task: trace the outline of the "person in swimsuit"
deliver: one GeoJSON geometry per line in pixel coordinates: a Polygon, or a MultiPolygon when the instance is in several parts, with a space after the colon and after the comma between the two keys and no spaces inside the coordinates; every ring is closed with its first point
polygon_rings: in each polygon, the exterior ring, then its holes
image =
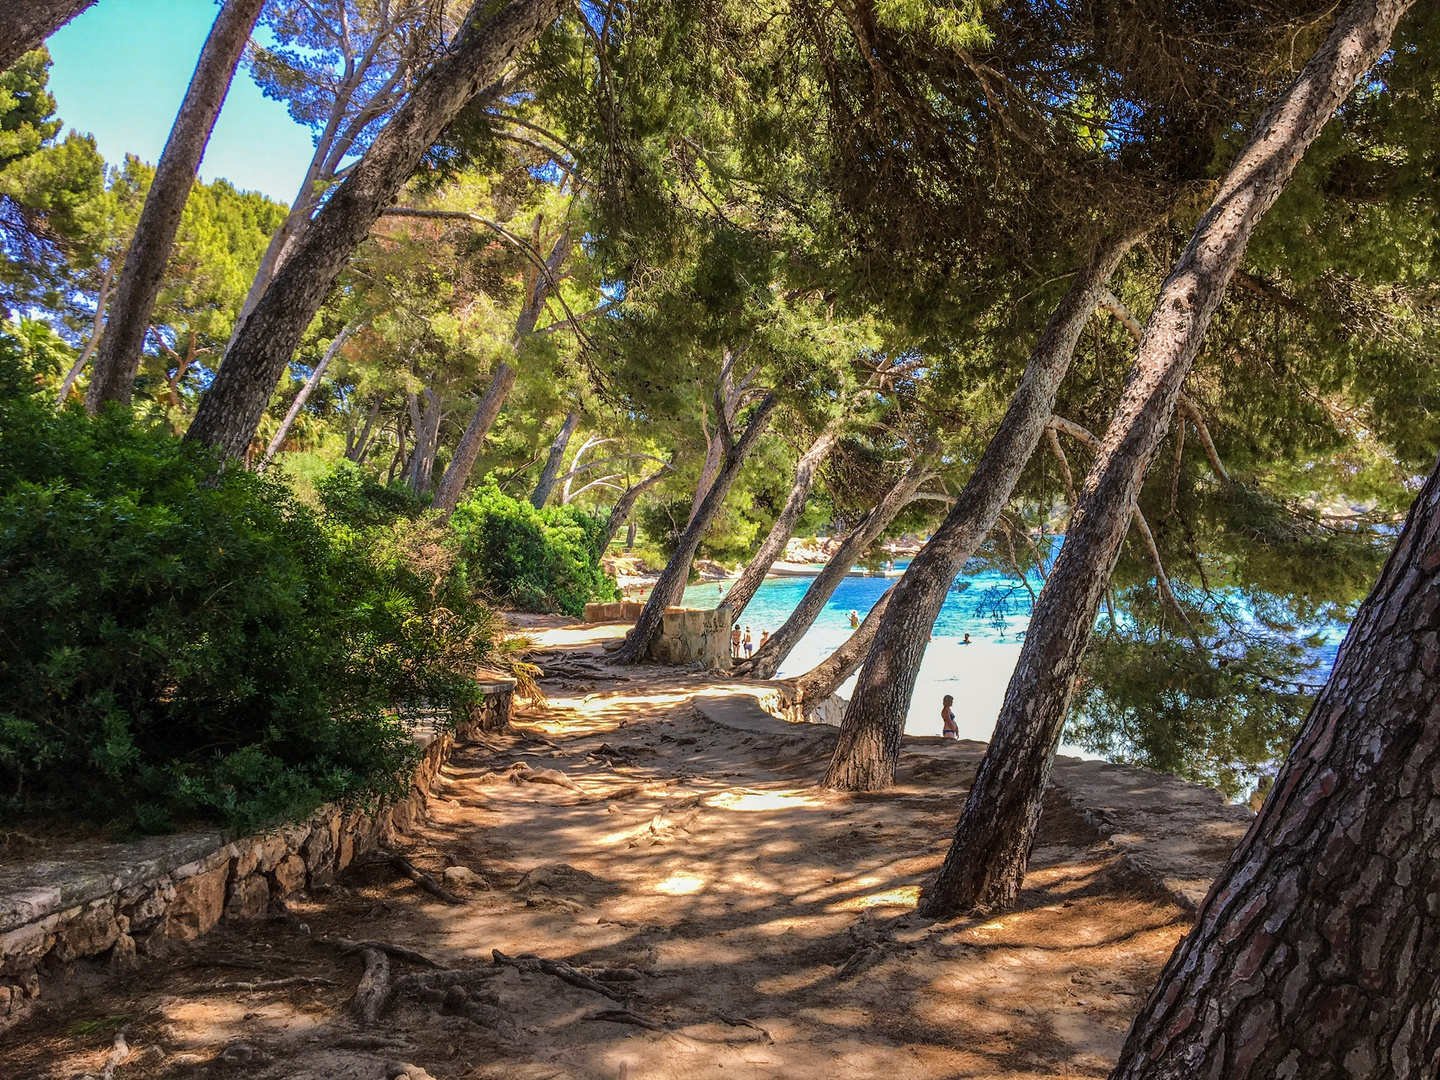
{"type": "Polygon", "coordinates": [[[740,654],[741,638],[741,631],[740,624],[737,623],[733,626],[731,635],[732,653],[732,658],[739,658],[740,654]]]}
{"type": "Polygon", "coordinates": [[[958,726],[955,719],[952,707],[954,699],[952,695],[944,695],[941,713],[943,724],[942,737],[950,739],[958,739],[958,726]]]}
{"type": "Polygon", "coordinates": [[[751,629],[748,625],[745,629],[742,642],[745,655],[748,659],[752,654],[753,645],[751,629]]]}

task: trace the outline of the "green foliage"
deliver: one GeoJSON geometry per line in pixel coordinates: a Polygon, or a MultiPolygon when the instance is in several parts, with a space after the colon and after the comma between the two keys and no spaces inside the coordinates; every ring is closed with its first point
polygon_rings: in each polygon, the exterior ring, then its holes
{"type": "Polygon", "coordinates": [[[473,670],[494,642],[493,619],[473,606],[430,522],[401,521],[367,530],[314,515],[279,482],[231,467],[217,473],[214,456],[109,408],[93,421],[74,408],[56,412],[40,396],[13,340],[0,338],[0,639],[0,814],[64,814],[128,829],[162,830],[188,820],[215,820],[237,828],[306,812],[324,799],[371,799],[402,790],[414,747],[394,709],[462,710],[472,703],[473,670]]]}
{"type": "Polygon", "coordinates": [[[585,602],[618,599],[615,583],[600,566],[606,529],[602,521],[575,507],[549,507],[537,511],[528,501],[504,495],[491,477],[466,501],[460,504],[451,520],[472,585],[499,603],[533,611],[583,615],[585,602]]]}
{"type": "Polygon", "coordinates": [[[1098,634],[1086,654],[1083,682],[1073,709],[1066,737],[1112,761],[1142,765],[1216,787],[1231,799],[1254,785],[1255,779],[1285,756],[1311,701],[1310,666],[1300,645],[1255,637],[1236,640],[1218,649],[1198,648],[1183,639],[1146,637],[1124,633],[1098,634]]]}
{"type": "Polygon", "coordinates": [[[408,485],[398,482],[382,485],[363,473],[347,460],[339,464],[328,476],[316,482],[315,489],[326,516],[354,528],[393,524],[400,519],[414,517],[423,509],[423,502],[408,485]]]}

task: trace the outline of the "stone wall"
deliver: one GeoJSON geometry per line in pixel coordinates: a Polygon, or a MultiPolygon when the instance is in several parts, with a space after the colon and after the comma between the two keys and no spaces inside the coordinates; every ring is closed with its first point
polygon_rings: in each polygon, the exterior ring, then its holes
{"type": "Polygon", "coordinates": [[[372,814],[327,806],[305,820],[256,835],[231,840],[219,832],[195,832],[148,838],[134,843],[75,845],[48,859],[0,869],[0,1031],[14,1023],[38,999],[47,981],[63,977],[79,959],[120,967],[162,950],[168,943],[195,939],[223,920],[241,920],[264,915],[272,900],[282,900],[300,891],[327,886],[360,854],[390,843],[424,816],[429,789],[457,739],[464,741],[480,732],[501,729],[508,723],[514,680],[483,683],[484,701],[458,733],[416,732],[423,752],[407,797],[372,814]]]}
{"type": "Polygon", "coordinates": [[[700,664],[712,669],[728,669],[731,661],[731,609],[727,604],[713,609],[669,608],[662,617],[661,629],[650,645],[648,657],[656,663],[673,666],[700,664]]]}
{"type": "Polygon", "coordinates": [[[637,622],[645,604],[638,601],[614,601],[612,602],[592,602],[585,605],[584,621],[588,623],[637,622]]]}

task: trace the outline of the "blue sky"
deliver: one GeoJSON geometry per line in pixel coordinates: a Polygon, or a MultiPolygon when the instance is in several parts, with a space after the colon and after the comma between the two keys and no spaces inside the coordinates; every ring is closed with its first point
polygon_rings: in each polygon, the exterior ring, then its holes
{"type": "MultiPolygon", "coordinates": [[[[127,151],[153,163],[159,157],[208,32],[218,10],[213,0],[101,0],[47,41],[54,61],[49,84],[66,127],[93,134],[106,160],[118,163],[127,151]]],[[[208,181],[222,176],[242,190],[258,190],[286,204],[294,197],[313,149],[310,132],[292,121],[282,104],[265,99],[242,66],[236,76],[202,162],[201,177],[208,181]]]]}

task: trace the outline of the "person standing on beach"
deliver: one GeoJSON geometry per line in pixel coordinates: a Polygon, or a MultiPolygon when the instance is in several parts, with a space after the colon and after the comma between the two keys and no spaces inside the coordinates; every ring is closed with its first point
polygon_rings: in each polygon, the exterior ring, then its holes
{"type": "Polygon", "coordinates": [[[752,636],[750,627],[746,626],[744,631],[743,640],[743,646],[745,657],[748,658],[751,656],[753,648],[752,636]]]}
{"type": "Polygon", "coordinates": [[[759,648],[763,649],[768,642],[770,636],[767,629],[762,631],[759,643],[759,648]]]}
{"type": "Polygon", "coordinates": [[[731,636],[732,652],[732,658],[738,659],[740,655],[741,645],[741,630],[739,622],[733,625],[731,636]]]}
{"type": "Polygon", "coordinates": [[[944,695],[941,714],[943,725],[942,734],[943,738],[958,740],[958,726],[955,719],[952,706],[954,699],[952,695],[944,695]]]}

